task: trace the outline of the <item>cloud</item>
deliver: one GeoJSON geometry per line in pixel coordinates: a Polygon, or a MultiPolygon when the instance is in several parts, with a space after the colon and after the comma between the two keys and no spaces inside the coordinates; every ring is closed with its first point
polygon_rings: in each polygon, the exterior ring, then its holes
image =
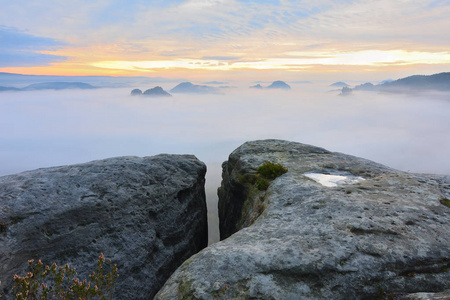
{"type": "Polygon", "coordinates": [[[50,51],[55,50],[64,45],[63,43],[50,38],[39,37],[24,33],[16,29],[3,26],[0,26],[0,51],[2,54],[0,57],[0,67],[21,66],[44,66],[54,62],[59,62],[64,61],[66,57],[42,53],[42,51],[50,51]]]}
{"type": "MultiPolygon", "coordinates": [[[[448,132],[450,128],[448,113],[450,105],[448,94],[398,95],[370,93],[356,93],[353,97],[339,98],[334,94],[327,93],[328,83],[324,85],[311,84],[293,88],[289,92],[255,91],[247,88],[229,89],[225,95],[177,95],[171,98],[151,101],[129,97],[130,88],[85,90],[79,91],[48,91],[2,94],[0,104],[0,127],[9,129],[0,132],[0,175],[51,165],[72,163],[123,155],[152,155],[160,153],[191,153],[203,160],[220,164],[241,143],[248,140],[271,138],[280,138],[317,145],[333,150],[368,158],[395,168],[417,172],[446,173],[450,167],[448,132]]],[[[172,84],[165,84],[163,88],[169,90],[172,84]]]]}
{"type": "MultiPolygon", "coordinates": [[[[287,58],[286,53],[305,52],[298,58],[310,53],[353,53],[371,50],[387,51],[402,50],[413,52],[440,53],[447,51],[450,39],[442,30],[450,27],[450,2],[446,0],[402,1],[380,0],[347,0],[343,1],[323,0],[262,0],[165,0],[100,1],[74,0],[62,5],[60,1],[52,0],[34,2],[32,6],[28,0],[15,0],[4,4],[0,13],[0,20],[6,25],[26,30],[28,37],[50,36],[67,42],[73,47],[61,55],[93,61],[100,57],[104,60],[136,61],[174,59],[205,59],[231,61],[236,58],[245,62],[257,60],[269,60],[287,58]],[[58,20],[57,27],[54,20],[58,20]]],[[[35,41],[40,47],[35,46],[27,53],[39,53],[51,47],[57,48],[52,39],[35,41]]],[[[52,62],[52,56],[39,56],[45,64],[52,62]]],[[[7,58],[16,62],[24,61],[23,57],[7,58]]],[[[9,55],[17,53],[14,49],[9,55]]],[[[36,61],[36,57],[28,60],[36,61]]]]}
{"type": "Polygon", "coordinates": [[[24,51],[21,53],[5,53],[0,56],[0,67],[19,67],[42,66],[46,66],[52,63],[61,62],[66,60],[67,58],[62,56],[58,56],[46,54],[35,53],[28,51],[24,51]]]}
{"type": "Polygon", "coordinates": [[[241,57],[225,56],[206,56],[202,57],[202,59],[211,60],[236,60],[240,58],[241,57]]]}

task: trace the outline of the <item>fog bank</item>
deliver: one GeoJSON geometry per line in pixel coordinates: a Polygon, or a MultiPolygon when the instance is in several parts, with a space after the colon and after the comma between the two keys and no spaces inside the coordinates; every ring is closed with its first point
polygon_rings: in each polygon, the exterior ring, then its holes
{"type": "Polygon", "coordinates": [[[145,156],[163,153],[194,154],[208,165],[207,182],[208,203],[216,201],[215,191],[220,184],[221,164],[233,150],[245,141],[272,138],[291,140],[369,159],[403,171],[450,174],[450,117],[450,95],[443,93],[434,93],[417,95],[381,94],[367,92],[356,93],[348,97],[338,97],[336,92],[327,92],[328,86],[297,84],[289,91],[256,90],[245,88],[232,88],[224,90],[224,95],[188,95],[178,94],[168,98],[130,97],[130,88],[111,89],[17,92],[4,92],[0,94],[0,176],[37,168],[85,162],[108,157],[130,155],[145,156]]]}

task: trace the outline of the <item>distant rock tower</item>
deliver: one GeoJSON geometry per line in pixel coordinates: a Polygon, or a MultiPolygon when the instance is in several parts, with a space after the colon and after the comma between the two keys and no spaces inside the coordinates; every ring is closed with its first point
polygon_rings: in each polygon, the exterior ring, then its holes
{"type": "Polygon", "coordinates": [[[274,81],[274,82],[266,88],[270,89],[291,89],[291,87],[283,81],[274,81]]]}
{"type": "Polygon", "coordinates": [[[131,94],[132,96],[141,95],[143,94],[142,90],[138,89],[133,89],[131,92],[131,94]]]}

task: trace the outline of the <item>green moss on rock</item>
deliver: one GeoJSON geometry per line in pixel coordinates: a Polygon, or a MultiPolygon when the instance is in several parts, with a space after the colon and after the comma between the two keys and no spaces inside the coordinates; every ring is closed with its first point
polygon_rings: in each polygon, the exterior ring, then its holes
{"type": "Polygon", "coordinates": [[[278,177],[287,172],[288,172],[287,168],[286,168],[280,164],[278,164],[266,161],[265,163],[258,168],[257,173],[268,179],[274,179],[278,177]]]}
{"type": "Polygon", "coordinates": [[[440,203],[450,208],[450,200],[446,198],[445,198],[441,200],[440,199],[440,203]]]}

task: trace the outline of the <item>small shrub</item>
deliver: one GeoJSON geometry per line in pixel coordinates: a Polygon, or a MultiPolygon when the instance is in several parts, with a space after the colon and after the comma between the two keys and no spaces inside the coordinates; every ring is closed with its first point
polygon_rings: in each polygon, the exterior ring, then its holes
{"type": "Polygon", "coordinates": [[[260,190],[267,190],[268,186],[269,188],[269,182],[268,184],[267,180],[263,179],[259,179],[256,183],[256,187],[260,190]]]}
{"type": "Polygon", "coordinates": [[[86,280],[82,281],[75,277],[77,274],[75,268],[71,268],[67,265],[58,267],[55,262],[50,266],[44,266],[40,259],[35,265],[33,260],[28,261],[30,271],[25,276],[21,277],[17,275],[14,276],[15,284],[13,288],[13,293],[17,300],[52,299],[77,299],[81,300],[94,299],[112,299],[112,295],[114,288],[114,283],[118,276],[117,272],[118,270],[116,265],[112,265],[111,260],[107,263],[111,270],[106,274],[104,268],[105,258],[102,253],[99,257],[96,270],[89,276],[91,281],[86,280]]]}
{"type": "Polygon", "coordinates": [[[288,170],[280,164],[277,164],[266,161],[265,163],[258,168],[257,172],[264,177],[268,179],[274,179],[278,177],[287,172],[288,172],[288,170]]]}
{"type": "Polygon", "coordinates": [[[245,175],[243,175],[238,179],[239,183],[244,184],[246,183],[255,184],[256,180],[257,179],[255,175],[247,174],[245,175]]]}

